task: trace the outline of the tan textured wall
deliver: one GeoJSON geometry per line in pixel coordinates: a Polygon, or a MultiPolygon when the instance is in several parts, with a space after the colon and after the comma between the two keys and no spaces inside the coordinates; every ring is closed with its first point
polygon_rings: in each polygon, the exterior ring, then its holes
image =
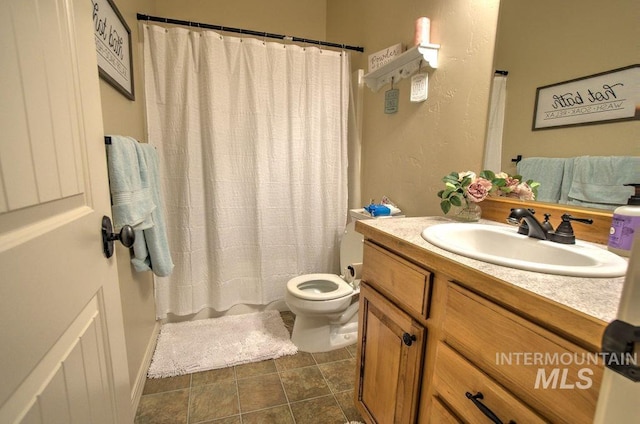
{"type": "MultiPolygon", "coordinates": [[[[130,263],[130,251],[117,242],[116,252],[126,341],[130,380],[132,386],[140,373],[146,371],[141,369],[155,325],[155,305],[152,276],[150,272],[140,273],[136,272],[130,263]]],[[[146,143],[144,117],[144,105],[142,89],[142,82],[141,41],[138,36],[137,12],[151,9],[152,0],[113,0],[132,32],[132,47],[135,101],[130,101],[102,79],[100,81],[100,86],[105,134],[128,135],[146,143]]]]}
{"type": "Polygon", "coordinates": [[[389,89],[388,85],[374,93],[366,87],[364,99],[362,201],[387,195],[409,216],[441,214],[436,194],[442,187],[441,178],[453,170],[478,170],[482,162],[490,84],[493,72],[492,64],[499,0],[435,0],[429,1],[399,0],[392,2],[380,0],[328,0],[327,24],[327,38],[350,44],[363,45],[366,50],[364,54],[353,53],[352,64],[366,69],[366,61],[369,54],[398,43],[412,44],[415,18],[426,16],[431,19],[431,41],[442,45],[439,58],[439,68],[429,74],[429,97],[424,103],[409,103],[410,79],[405,79],[394,86],[400,90],[399,112],[391,115],[384,115],[384,92],[389,89]]]}
{"type": "Polygon", "coordinates": [[[225,1],[199,0],[155,0],[155,15],[177,19],[253,30],[321,40],[325,39],[326,17],[326,0],[247,0],[225,1]]]}
{"type": "Polygon", "coordinates": [[[604,3],[599,0],[568,0],[564,1],[546,0],[531,1],[525,0],[503,1],[500,7],[499,27],[496,45],[496,69],[508,70],[507,93],[503,150],[503,168],[516,170],[509,160],[519,154],[528,157],[536,156],[565,157],[584,155],[640,155],[640,144],[638,140],[639,122],[634,121],[532,131],[532,125],[536,88],[637,63],[639,58],[638,41],[640,37],[640,3],[636,0],[611,0],[604,3]]]}

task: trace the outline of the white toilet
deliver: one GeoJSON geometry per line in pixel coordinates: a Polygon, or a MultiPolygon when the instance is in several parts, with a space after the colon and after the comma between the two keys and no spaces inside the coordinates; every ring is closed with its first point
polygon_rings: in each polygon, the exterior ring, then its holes
{"type": "Polygon", "coordinates": [[[299,350],[306,352],[324,352],[347,346],[356,343],[358,330],[358,307],[359,279],[354,281],[351,285],[345,281],[346,269],[349,265],[362,262],[363,252],[363,236],[355,231],[355,220],[368,218],[359,210],[350,210],[351,221],[347,225],[340,244],[340,264],[343,275],[339,276],[334,274],[307,274],[296,277],[288,281],[285,297],[286,304],[296,316],[292,334],[292,340],[299,350]]]}

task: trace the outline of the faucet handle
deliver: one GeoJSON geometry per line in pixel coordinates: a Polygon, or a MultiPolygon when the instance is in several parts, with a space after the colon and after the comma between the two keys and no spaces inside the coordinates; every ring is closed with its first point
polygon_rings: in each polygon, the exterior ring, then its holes
{"type": "Polygon", "coordinates": [[[562,221],[556,230],[551,236],[550,238],[552,241],[564,244],[575,244],[575,236],[574,231],[571,224],[571,221],[574,221],[587,224],[593,224],[593,219],[579,218],[574,217],[566,213],[561,216],[562,221]]]}
{"type": "Polygon", "coordinates": [[[582,223],[589,224],[593,224],[593,220],[592,219],[584,218],[577,218],[572,216],[572,215],[566,213],[562,215],[562,219],[564,223],[565,219],[567,222],[572,221],[580,222],[582,223]]]}
{"type": "Polygon", "coordinates": [[[546,231],[549,232],[553,232],[554,230],[552,225],[549,220],[552,214],[546,213],[544,215],[544,220],[541,224],[542,228],[546,231]]]}

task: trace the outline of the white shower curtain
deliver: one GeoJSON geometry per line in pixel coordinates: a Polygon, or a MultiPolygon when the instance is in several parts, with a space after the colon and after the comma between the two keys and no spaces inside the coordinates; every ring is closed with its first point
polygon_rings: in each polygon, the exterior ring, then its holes
{"type": "Polygon", "coordinates": [[[351,74],[348,128],[348,168],[349,188],[348,199],[349,209],[362,208],[361,195],[361,159],[363,106],[364,86],[364,69],[359,69],[351,74]]]}
{"type": "Polygon", "coordinates": [[[502,171],[502,143],[504,124],[504,119],[507,89],[507,75],[495,75],[493,79],[492,90],[490,98],[488,126],[487,131],[484,157],[483,168],[498,172],[502,171]]]}
{"type": "Polygon", "coordinates": [[[157,316],[193,314],[205,308],[224,311],[237,304],[263,305],[284,298],[287,280],[302,273],[339,271],[338,243],[345,227],[347,207],[347,123],[349,76],[348,56],[344,53],[221,35],[211,31],[201,31],[145,25],[144,56],[147,126],[149,142],[157,147],[160,158],[170,249],[176,265],[172,276],[155,280],[157,316]]]}

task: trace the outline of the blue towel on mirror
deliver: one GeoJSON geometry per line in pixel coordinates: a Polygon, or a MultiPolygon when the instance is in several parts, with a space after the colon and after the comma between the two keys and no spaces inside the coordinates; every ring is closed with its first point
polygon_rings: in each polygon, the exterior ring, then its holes
{"type": "Polygon", "coordinates": [[[531,179],[540,183],[535,201],[550,202],[559,202],[561,197],[561,191],[566,159],[562,158],[533,157],[522,159],[517,165],[517,173],[522,176],[524,181],[531,179]]]}
{"type": "Polygon", "coordinates": [[[605,209],[614,209],[618,206],[627,204],[628,198],[634,194],[634,187],[628,187],[624,184],[640,183],[640,157],[628,156],[612,156],[600,157],[583,156],[575,158],[572,182],[568,194],[568,204],[605,209]]]}
{"type": "Polygon", "coordinates": [[[567,204],[569,200],[569,193],[571,185],[573,178],[573,174],[575,158],[565,158],[564,169],[562,180],[559,203],[563,204],[567,204]]]}

